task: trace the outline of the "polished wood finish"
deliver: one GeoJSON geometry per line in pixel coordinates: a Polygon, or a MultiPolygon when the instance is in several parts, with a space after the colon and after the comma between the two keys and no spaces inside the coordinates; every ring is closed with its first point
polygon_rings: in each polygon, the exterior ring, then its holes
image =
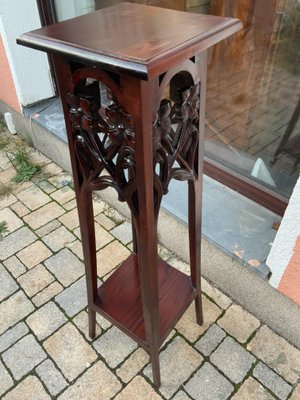
{"type": "Polygon", "coordinates": [[[95,337],[95,314],[99,312],[133,338],[149,352],[152,366],[154,384],[160,386],[159,348],[178,320],[194,299],[197,322],[202,325],[201,283],[200,274],[202,173],[206,79],[207,48],[241,28],[239,21],[216,17],[200,16],[133,4],[124,3],[97,12],[22,35],[17,42],[52,53],[65,117],[79,217],[86,273],[90,336],[95,337]],[[126,202],[131,212],[134,235],[134,252],[98,289],[97,284],[97,268],[92,193],[112,186],[117,191],[120,201],[126,202]],[[162,196],[168,192],[169,182],[173,179],[188,181],[190,260],[191,275],[187,276],[159,259],[157,253],[157,226],[162,196]],[[99,82],[107,87],[107,95],[102,98],[103,90],[99,91],[99,82]]]}
{"type": "MultiPolygon", "coordinates": [[[[242,175],[237,173],[231,169],[227,168],[211,159],[205,157],[204,162],[204,173],[213,178],[219,181],[227,186],[278,214],[283,215],[288,204],[289,199],[279,195],[259,183],[242,175]]],[[[242,32],[246,32],[252,22],[249,18],[249,12],[251,9],[251,3],[239,3],[237,9],[237,4],[233,3],[228,7],[227,0],[217,1],[211,1],[210,13],[217,15],[234,15],[243,21],[244,28],[242,32]]],[[[53,0],[37,0],[40,13],[42,26],[50,25],[56,22],[53,0]]],[[[183,11],[186,7],[186,0],[153,0],[156,1],[152,5],[183,11]]],[[[260,25],[261,29],[265,29],[266,21],[268,21],[268,30],[271,25],[270,23],[273,15],[273,5],[279,2],[272,3],[271,14],[269,9],[265,8],[263,14],[259,10],[254,14],[259,15],[259,21],[265,21],[260,25]]],[[[96,0],[96,9],[98,9],[123,2],[123,0],[96,0]]],[[[209,68],[209,76],[212,75],[214,80],[218,76],[223,76],[220,72],[214,73],[215,63],[219,60],[215,56],[209,68]]],[[[146,4],[150,5],[150,0],[132,0],[133,3],[146,4]]],[[[234,55],[238,57],[241,49],[234,45],[235,50],[234,55]]],[[[259,40],[265,40],[261,34],[256,32],[255,35],[259,40]]],[[[242,43],[243,38],[239,34],[240,43],[242,43]]],[[[264,43],[263,51],[265,51],[267,43],[264,43]]],[[[222,58],[221,63],[224,69],[224,62],[222,58]]],[[[268,32],[268,36],[270,39],[270,32],[268,32]]],[[[228,46],[232,47],[232,43],[228,46]]],[[[231,42],[236,44],[236,41],[231,42]]]]}
{"type": "Polygon", "coordinates": [[[114,6],[36,30],[21,36],[17,41],[21,44],[53,53],[67,54],[73,57],[86,60],[85,62],[97,63],[117,71],[127,72],[145,79],[155,76],[166,71],[170,65],[181,62],[204,50],[236,32],[241,28],[241,22],[236,19],[187,13],[155,7],[146,7],[138,4],[122,3],[114,6]]]}
{"type": "MultiPolygon", "coordinates": [[[[98,289],[98,299],[93,308],[134,339],[149,352],[149,346],[147,342],[143,314],[143,308],[141,298],[141,292],[138,263],[137,256],[133,253],[98,289]]],[[[162,344],[174,326],[191,302],[196,296],[196,291],[192,286],[190,278],[160,259],[157,265],[158,272],[159,304],[159,344],[162,344]]]]}

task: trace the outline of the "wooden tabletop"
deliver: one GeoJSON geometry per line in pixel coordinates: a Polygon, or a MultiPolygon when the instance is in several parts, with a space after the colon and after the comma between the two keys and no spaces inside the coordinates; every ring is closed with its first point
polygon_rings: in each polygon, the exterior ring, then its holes
{"type": "Polygon", "coordinates": [[[173,64],[188,58],[220,41],[241,29],[242,25],[240,21],[236,19],[189,13],[130,3],[121,3],[116,5],[23,34],[17,39],[17,43],[51,53],[58,53],[96,63],[100,63],[106,67],[133,74],[145,79],[165,71],[173,64]]]}

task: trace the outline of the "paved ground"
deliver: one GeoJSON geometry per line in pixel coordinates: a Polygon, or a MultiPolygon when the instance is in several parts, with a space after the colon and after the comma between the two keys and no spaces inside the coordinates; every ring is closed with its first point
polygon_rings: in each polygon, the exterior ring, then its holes
{"type": "MultiPolygon", "coordinates": [[[[9,231],[0,242],[0,398],[7,400],[80,399],[112,399],[121,400],[130,399],[221,400],[300,399],[300,352],[207,282],[203,280],[203,292],[205,324],[201,327],[196,324],[193,307],[188,310],[172,332],[163,347],[160,355],[162,378],[162,387],[156,391],[151,382],[151,374],[148,355],[125,335],[102,318],[98,318],[97,337],[91,342],[87,336],[87,319],[84,271],[76,207],[70,176],[49,160],[34,151],[31,159],[42,166],[42,172],[34,181],[11,186],[10,190],[0,198],[0,220],[8,223],[9,231]]],[[[123,216],[99,199],[95,198],[95,220],[97,235],[98,258],[107,261],[99,266],[99,278],[104,281],[121,261],[128,256],[131,245],[130,225],[123,216]]],[[[0,151],[0,182],[3,187],[16,173],[5,152],[0,151]]],[[[188,272],[188,266],[167,249],[160,247],[161,256],[183,272],[188,272]]]]}

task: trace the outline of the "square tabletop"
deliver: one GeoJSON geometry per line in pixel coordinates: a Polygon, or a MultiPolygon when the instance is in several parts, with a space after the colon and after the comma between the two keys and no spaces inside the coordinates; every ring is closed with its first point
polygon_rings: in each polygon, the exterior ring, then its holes
{"type": "Polygon", "coordinates": [[[121,3],[110,7],[38,29],[22,35],[17,39],[17,43],[50,53],[57,53],[94,63],[99,63],[106,67],[133,74],[145,79],[163,72],[175,63],[191,57],[197,53],[206,49],[241,29],[242,25],[240,21],[236,19],[216,16],[196,14],[131,3],[121,3]]]}

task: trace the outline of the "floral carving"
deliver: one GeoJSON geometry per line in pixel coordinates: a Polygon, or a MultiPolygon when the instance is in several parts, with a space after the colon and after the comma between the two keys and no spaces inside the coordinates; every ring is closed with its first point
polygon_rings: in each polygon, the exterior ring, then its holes
{"type": "Polygon", "coordinates": [[[199,127],[200,89],[199,83],[181,92],[180,96],[174,104],[169,99],[163,99],[160,104],[159,110],[157,111],[153,126],[154,167],[157,175],[162,185],[163,193],[167,193],[169,181],[173,178],[179,180],[194,180],[196,177],[196,171],[195,164],[197,163],[196,156],[198,143],[199,127]]]}
{"type": "MultiPolygon", "coordinates": [[[[70,93],[66,96],[69,107],[69,116],[72,128],[75,152],[79,168],[79,181],[81,190],[101,190],[109,186],[113,187],[117,190],[120,200],[127,202],[132,212],[136,215],[138,211],[136,172],[135,136],[133,118],[121,109],[114,97],[110,96],[111,104],[105,107],[101,103],[98,80],[89,85],[83,86],[83,92],[70,93]]],[[[199,121],[200,88],[198,84],[184,89],[177,93],[175,100],[164,99],[162,100],[154,118],[153,129],[153,156],[155,212],[158,213],[162,194],[167,193],[169,183],[172,178],[180,180],[194,180],[196,176],[196,155],[199,131],[198,127],[199,121]]]]}

